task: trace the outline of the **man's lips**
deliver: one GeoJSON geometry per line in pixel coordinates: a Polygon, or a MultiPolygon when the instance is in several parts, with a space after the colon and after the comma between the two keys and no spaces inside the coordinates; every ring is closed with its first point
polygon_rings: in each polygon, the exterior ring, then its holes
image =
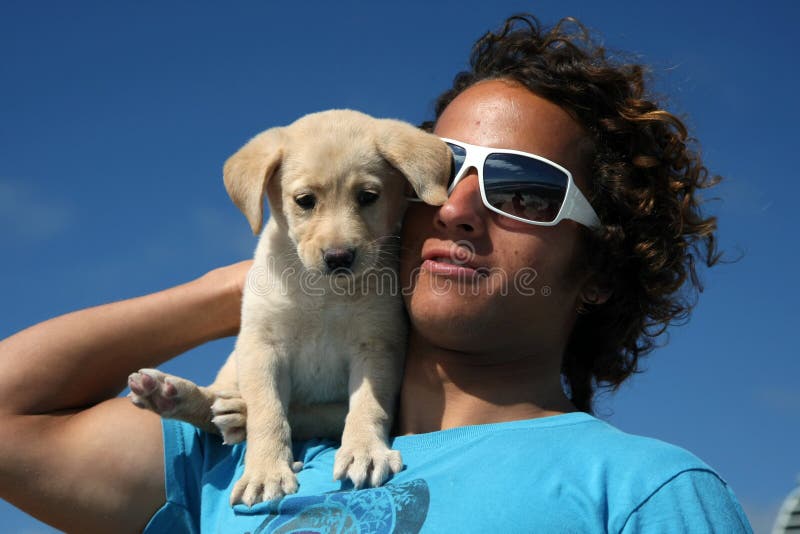
{"type": "Polygon", "coordinates": [[[456,248],[449,249],[445,248],[437,248],[425,251],[422,256],[423,261],[421,267],[424,270],[436,275],[465,279],[469,279],[486,276],[488,273],[488,269],[473,262],[473,253],[467,250],[456,248]]]}
{"type": "Polygon", "coordinates": [[[442,262],[432,259],[423,261],[421,268],[426,271],[434,275],[450,277],[466,280],[480,277],[481,273],[477,270],[469,267],[442,262]]]}

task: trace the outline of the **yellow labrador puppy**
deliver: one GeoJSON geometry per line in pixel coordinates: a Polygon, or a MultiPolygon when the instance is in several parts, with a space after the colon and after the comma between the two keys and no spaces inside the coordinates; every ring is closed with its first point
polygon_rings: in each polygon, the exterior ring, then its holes
{"type": "Polygon", "coordinates": [[[225,163],[224,180],[227,191],[257,234],[262,228],[263,196],[267,197],[272,215],[261,235],[243,298],[241,328],[234,350],[211,386],[202,388],[189,381],[146,368],[130,376],[131,400],[138,406],[221,433],[228,444],[247,439],[244,474],[234,487],[230,502],[251,505],[298,491],[290,439],[341,435],[342,445],[335,458],[334,478],[349,478],[356,487],[377,486],[402,468],[401,454],[388,448],[387,439],[402,370],[406,328],[396,271],[400,224],[405,207],[405,193],[408,183],[422,200],[435,205],[444,203],[450,170],[450,152],[441,140],[400,121],[373,118],[352,110],[333,110],[305,116],[287,127],[269,129],[251,140],[225,163]]]}

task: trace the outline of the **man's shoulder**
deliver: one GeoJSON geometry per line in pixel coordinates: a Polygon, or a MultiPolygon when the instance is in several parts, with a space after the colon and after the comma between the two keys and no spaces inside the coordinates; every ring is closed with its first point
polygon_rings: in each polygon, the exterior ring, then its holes
{"type": "Polygon", "coordinates": [[[595,456],[598,460],[604,459],[609,463],[618,463],[628,469],[635,467],[657,471],[678,472],[691,469],[712,470],[707,464],[691,452],[677,445],[654,438],[626,432],[606,422],[588,415],[590,424],[585,427],[584,440],[590,440],[593,446],[587,451],[582,452],[595,456]]]}
{"type": "Polygon", "coordinates": [[[658,521],[679,522],[692,531],[706,531],[706,526],[716,523],[730,526],[729,532],[749,532],[749,525],[731,489],[717,472],[694,454],[683,448],[658,439],[625,432],[604,421],[586,414],[570,414],[569,418],[556,419],[550,424],[522,424],[515,430],[517,441],[514,445],[526,467],[520,472],[529,473],[542,469],[530,482],[531,491],[540,491],[536,486],[544,483],[558,489],[571,484],[573,494],[587,497],[590,502],[605,503],[609,530],[654,531],[658,521]],[[710,505],[716,512],[708,512],[710,505]]]}
{"type": "Polygon", "coordinates": [[[711,470],[709,466],[692,453],[683,448],[658,439],[625,432],[603,420],[582,412],[577,412],[539,420],[518,421],[493,430],[492,434],[495,440],[518,443],[520,455],[529,452],[544,453],[551,452],[565,459],[580,459],[607,466],[619,465],[628,471],[634,468],[657,470],[679,471],[689,469],[711,470]]]}
{"type": "Polygon", "coordinates": [[[714,470],[694,454],[683,448],[661,440],[625,432],[600,419],[584,413],[575,413],[539,420],[522,421],[498,427],[489,432],[485,444],[488,448],[500,451],[514,458],[521,472],[545,472],[544,477],[555,476],[562,481],[571,480],[592,486],[595,493],[603,493],[633,501],[654,491],[682,473],[691,472],[707,472],[718,476],[714,470]]]}

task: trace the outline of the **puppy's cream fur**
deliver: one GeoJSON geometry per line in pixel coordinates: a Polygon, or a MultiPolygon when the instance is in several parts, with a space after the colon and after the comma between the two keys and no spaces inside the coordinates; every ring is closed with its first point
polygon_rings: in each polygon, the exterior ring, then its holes
{"type": "Polygon", "coordinates": [[[351,110],[334,110],[305,116],[289,126],[270,129],[256,136],[225,163],[224,179],[229,195],[246,217],[254,233],[261,231],[265,195],[272,215],[261,235],[243,298],[241,329],[234,350],[211,386],[205,388],[155,370],[142,370],[129,378],[133,403],[169,417],[185,420],[210,431],[219,431],[229,444],[247,438],[244,473],[233,489],[231,503],[253,504],[297,491],[290,438],[341,435],[342,445],[335,459],[334,478],[349,478],[356,487],[379,485],[403,467],[399,453],[388,448],[387,439],[401,374],[406,331],[396,272],[398,230],[405,207],[405,190],[408,183],[422,200],[440,206],[445,200],[451,157],[444,142],[401,121],[375,119],[351,110]],[[355,251],[352,263],[343,274],[332,273],[325,252],[355,251]]]}

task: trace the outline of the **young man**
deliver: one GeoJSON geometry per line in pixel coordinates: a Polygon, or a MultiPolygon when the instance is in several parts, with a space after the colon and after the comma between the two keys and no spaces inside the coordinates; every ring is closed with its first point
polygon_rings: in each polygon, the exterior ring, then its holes
{"type": "Polygon", "coordinates": [[[701,251],[708,264],[715,262],[714,220],[700,215],[694,194],[707,175],[700,159],[686,147],[683,124],[644,96],[640,67],[608,63],[600,50],[563,26],[542,32],[531,18],[518,18],[477,43],[470,72],[459,74],[452,89],[440,98],[433,132],[450,141],[455,170],[449,200],[440,208],[411,203],[403,230],[402,278],[411,289],[406,298],[411,330],[393,448],[402,452],[406,468],[382,488],[353,491],[330,479],[337,444],[319,440],[298,444],[294,456],[304,462],[298,493],[276,502],[230,508],[227,495],[241,473],[244,445],[229,447],[185,424],[163,422],[152,414],[115,398],[130,371],[155,365],[195,345],[236,332],[247,262],[214,271],[195,281],[157,294],[64,316],[24,331],[0,343],[0,396],[5,413],[0,442],[0,492],[4,498],[66,531],[80,531],[219,532],[257,531],[478,532],[490,531],[747,532],[751,529],[730,489],[709,467],[685,451],[657,441],[624,434],[589,415],[595,385],[617,386],[636,369],[638,358],[652,347],[653,329],[689,312],[676,293],[694,273],[693,256],[701,251]]]}

